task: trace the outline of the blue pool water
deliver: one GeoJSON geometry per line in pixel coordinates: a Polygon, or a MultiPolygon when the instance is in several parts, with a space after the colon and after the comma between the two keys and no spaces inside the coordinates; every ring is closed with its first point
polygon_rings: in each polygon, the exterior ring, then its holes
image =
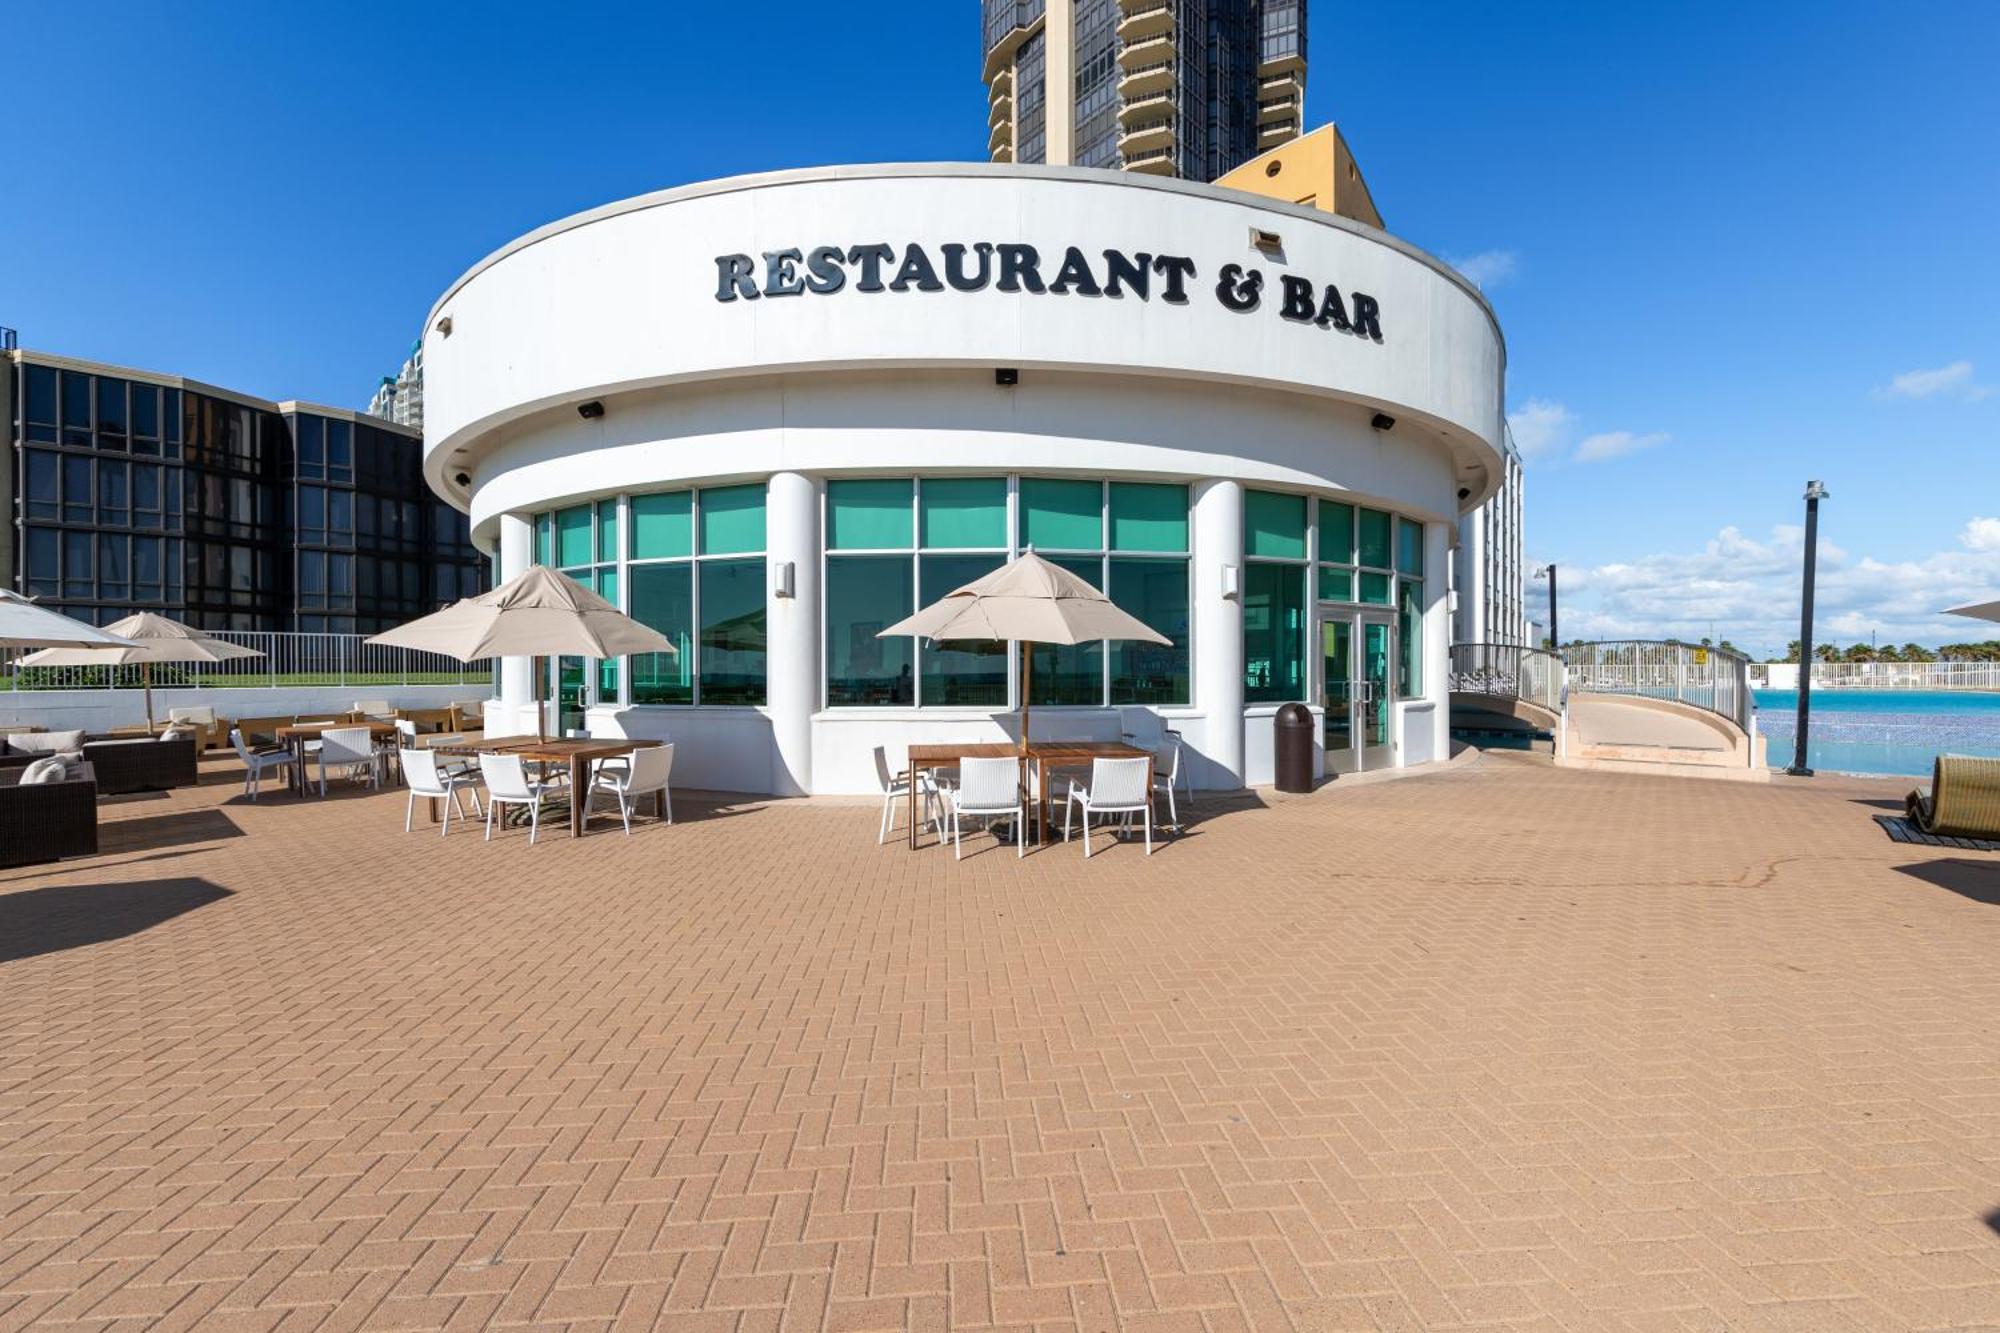
{"type": "MultiPolygon", "coordinates": [[[[1815,689],[1812,694],[1808,760],[1814,770],[1868,774],[1929,776],[1935,755],[1947,753],[2000,756],[2000,693],[1968,691],[1876,691],[1815,689]]],[[[1768,739],[1768,759],[1772,768],[1788,767],[1794,755],[1797,695],[1791,690],[1757,690],[1758,728],[1768,739]]]]}

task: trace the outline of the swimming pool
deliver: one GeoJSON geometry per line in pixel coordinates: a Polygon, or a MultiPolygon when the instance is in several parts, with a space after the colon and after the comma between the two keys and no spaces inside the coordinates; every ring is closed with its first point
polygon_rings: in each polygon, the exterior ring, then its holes
{"type": "MultiPolygon", "coordinates": [[[[1876,691],[1816,688],[1812,694],[1808,761],[1814,769],[1865,774],[1929,776],[1936,755],[1948,753],[2000,756],[2000,693],[1967,691],[1876,691]]],[[[1793,762],[1797,693],[1790,690],[1756,690],[1758,728],[1768,739],[1768,763],[1776,770],[1793,762]]]]}

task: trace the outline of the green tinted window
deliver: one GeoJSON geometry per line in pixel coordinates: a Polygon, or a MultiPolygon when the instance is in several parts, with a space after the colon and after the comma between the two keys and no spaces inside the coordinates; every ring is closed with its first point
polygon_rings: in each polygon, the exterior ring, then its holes
{"type": "Polygon", "coordinates": [[[1421,655],[1423,583],[1411,580],[1402,580],[1399,586],[1397,691],[1400,698],[1415,698],[1422,690],[1421,655]]]}
{"type": "Polygon", "coordinates": [[[663,633],[678,649],[677,654],[647,654],[630,657],[632,702],[636,704],[689,704],[693,702],[694,641],[693,636],[692,565],[684,563],[635,566],[630,570],[631,596],[629,613],[640,622],[663,633]]]}
{"type": "Polygon", "coordinates": [[[593,556],[592,506],[586,504],[561,510],[555,515],[557,564],[563,568],[590,565],[593,556]]]}
{"type": "Polygon", "coordinates": [[[1111,559],[1108,592],[1112,602],[1173,641],[1170,645],[1120,641],[1111,642],[1110,704],[1186,704],[1190,701],[1189,668],[1189,593],[1188,562],[1184,559],[1116,559],[1111,559]]]}
{"type": "Polygon", "coordinates": [[[552,516],[546,512],[537,515],[535,523],[535,563],[547,566],[553,563],[552,531],[552,516]]]}
{"type": "MultiPolygon", "coordinates": [[[[597,661],[599,679],[598,696],[601,701],[616,701],[618,693],[618,669],[621,658],[610,658],[597,661]]],[[[614,565],[596,569],[595,591],[615,607],[619,605],[619,596],[617,570],[614,565]]],[[[608,509],[612,507],[608,502],[603,508],[608,509]]]]}
{"type": "Polygon", "coordinates": [[[926,548],[994,548],[1006,546],[1006,483],[1004,478],[952,478],[923,481],[920,491],[921,541],[926,548]]]}
{"type": "Polygon", "coordinates": [[[684,557],[693,554],[691,493],[686,491],[631,497],[629,508],[631,529],[630,558],[637,559],[684,557]]]}
{"type": "Polygon", "coordinates": [[[596,549],[595,559],[600,563],[615,562],[618,557],[618,531],[617,504],[615,500],[608,500],[598,503],[597,510],[596,549]]]}
{"type": "Polygon", "coordinates": [[[1244,503],[1244,547],[1246,556],[1285,559],[1303,559],[1306,555],[1306,496],[1258,491],[1246,491],[1244,503]]]}
{"type": "MultiPolygon", "coordinates": [[[[701,561],[699,565],[701,613],[700,703],[707,705],[758,705],[766,702],[766,632],[765,563],[762,559],[701,561]]],[[[761,540],[761,507],[758,535],[761,540]]]]}
{"type": "Polygon", "coordinates": [[[907,706],[914,703],[914,639],[907,636],[877,637],[882,628],[908,616],[914,609],[912,598],[913,568],[909,556],[835,556],[827,559],[825,579],[826,682],[828,706],[907,706]]]}
{"type": "Polygon", "coordinates": [[[1118,551],[1182,553],[1188,549],[1188,502],[1186,486],[1161,484],[1114,482],[1110,486],[1111,549],[1118,551]]]}
{"type": "Polygon", "coordinates": [[[744,485],[702,490],[699,494],[700,531],[700,550],[703,555],[761,552],[765,546],[765,487],[762,482],[744,485]]]}
{"type": "MultiPolygon", "coordinates": [[[[936,643],[923,639],[919,643],[920,704],[924,706],[1004,707],[1008,700],[1008,644],[996,640],[936,643]]],[[[1004,559],[993,555],[961,556],[921,556],[920,561],[918,605],[927,605],[1000,566],[1004,559]]]]}
{"type": "Polygon", "coordinates": [[[1396,568],[1400,573],[1416,576],[1424,574],[1423,528],[1421,524],[1399,517],[1396,524],[1397,534],[1396,568]]]}
{"type": "Polygon", "coordinates": [[[1319,556],[1321,560],[1338,564],[1351,564],[1354,560],[1354,506],[1341,502],[1321,500],[1319,504],[1319,556]]]}
{"type": "Polygon", "coordinates": [[[1270,702],[1298,700],[1305,698],[1305,567],[1295,565],[1254,563],[1245,566],[1242,596],[1246,702],[1270,702]]]}
{"type": "Polygon", "coordinates": [[[1359,564],[1379,568],[1391,568],[1391,516],[1383,512],[1364,508],[1359,511],[1359,564]]]}
{"type": "Polygon", "coordinates": [[[828,547],[835,549],[906,549],[912,545],[912,482],[906,479],[858,479],[828,482],[827,490],[827,511],[828,547]]]}
{"type": "Polygon", "coordinates": [[[1354,600],[1354,571],[1348,568],[1333,566],[1321,566],[1319,578],[1319,597],[1324,600],[1347,602],[1354,600]]]}
{"type": "Polygon", "coordinates": [[[1368,604],[1387,605],[1391,604],[1391,577],[1386,574],[1365,572],[1360,573],[1360,601],[1368,604]]]}
{"type": "Polygon", "coordinates": [[[1020,484],[1020,514],[1021,545],[1041,551],[1069,549],[1100,550],[1103,543],[1102,488],[1099,482],[1025,477],[1020,484]]]}
{"type": "MultiPolygon", "coordinates": [[[[1035,705],[1100,705],[1103,701],[1103,641],[1092,641],[1076,645],[1039,644],[1031,645],[1030,702],[1035,705]]],[[[1094,587],[1099,587],[1102,576],[1102,559],[1051,557],[1051,562],[1079,576],[1094,587]]]]}

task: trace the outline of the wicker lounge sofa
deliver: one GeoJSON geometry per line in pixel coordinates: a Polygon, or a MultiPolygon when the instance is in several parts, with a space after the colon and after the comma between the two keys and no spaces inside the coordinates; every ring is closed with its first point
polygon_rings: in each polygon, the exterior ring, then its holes
{"type": "Polygon", "coordinates": [[[98,851],[97,788],[91,764],[75,765],[64,781],[26,785],[19,783],[27,765],[0,767],[0,867],[33,864],[67,857],[93,855],[98,851]]]}
{"type": "MultiPolygon", "coordinates": [[[[193,735],[169,740],[86,735],[80,748],[82,759],[94,769],[97,796],[198,785],[200,743],[193,735]]],[[[64,733],[37,733],[31,738],[13,737],[0,740],[0,770],[17,770],[48,754],[76,752],[49,748],[49,737],[62,737],[64,733]]]]}
{"type": "Polygon", "coordinates": [[[1937,836],[1992,840],[2000,840],[2000,759],[1947,755],[1936,758],[1931,792],[1912,791],[1906,799],[1906,814],[1923,832],[1937,836]]]}

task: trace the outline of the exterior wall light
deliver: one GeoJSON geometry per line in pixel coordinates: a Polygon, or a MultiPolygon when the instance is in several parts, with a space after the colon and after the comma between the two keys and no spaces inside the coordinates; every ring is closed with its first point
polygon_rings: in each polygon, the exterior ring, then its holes
{"type": "Polygon", "coordinates": [[[1281,236],[1273,231],[1252,227],[1250,231],[1250,243],[1253,248],[1268,254],[1277,254],[1282,252],[1283,244],[1281,236]]]}
{"type": "Polygon", "coordinates": [[[1370,425],[1375,430],[1385,432],[1391,430],[1395,424],[1395,418],[1385,413],[1378,412],[1373,415],[1370,425]]]}
{"type": "Polygon", "coordinates": [[[451,315],[440,316],[435,325],[435,331],[442,337],[446,338],[450,337],[453,330],[453,321],[451,315]]]}
{"type": "Polygon", "coordinates": [[[605,408],[600,400],[591,400],[578,405],[577,410],[580,417],[586,420],[594,420],[602,418],[605,414],[605,408]]]}
{"type": "Polygon", "coordinates": [[[795,565],[793,561],[774,561],[771,565],[771,593],[775,598],[787,599],[795,597],[795,565]]]}
{"type": "Polygon", "coordinates": [[[1240,565],[1230,563],[1220,566],[1221,580],[1221,596],[1225,599],[1237,599],[1240,594],[1240,565]]]}

